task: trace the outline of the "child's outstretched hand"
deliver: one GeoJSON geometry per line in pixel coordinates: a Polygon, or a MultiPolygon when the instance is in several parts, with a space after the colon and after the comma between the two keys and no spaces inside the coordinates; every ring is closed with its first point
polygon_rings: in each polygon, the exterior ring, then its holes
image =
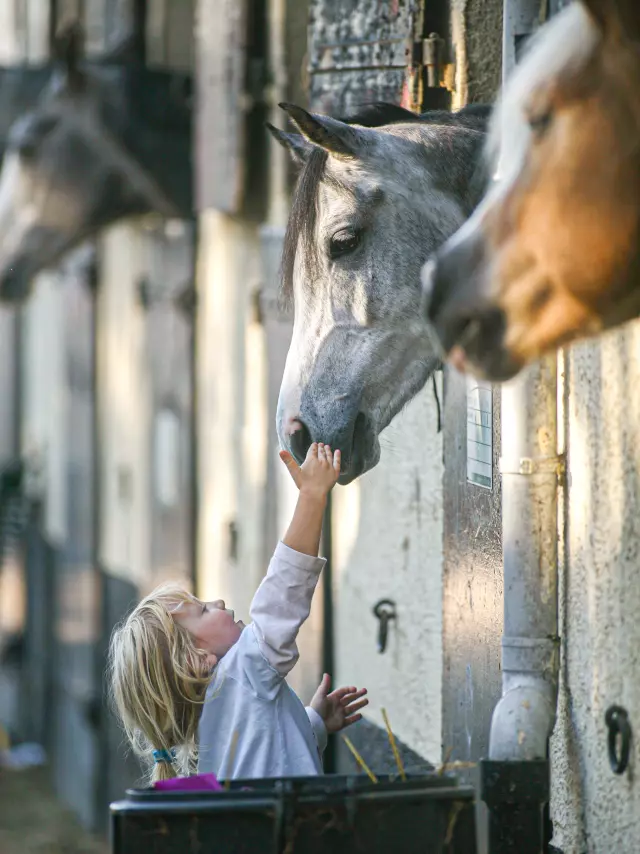
{"type": "Polygon", "coordinates": [[[290,453],[284,450],[280,451],[280,457],[285,464],[296,485],[301,492],[325,496],[333,487],[336,483],[340,474],[340,449],[333,452],[329,446],[322,443],[313,443],[308,450],[306,458],[302,466],[298,465],[290,453]]]}
{"type": "Polygon", "coordinates": [[[324,674],[322,681],[311,701],[310,705],[322,718],[328,733],[336,733],[362,719],[362,715],[357,712],[368,704],[368,699],[362,699],[367,693],[366,689],[358,690],[353,686],[339,688],[330,693],[331,682],[329,674],[324,674]]]}

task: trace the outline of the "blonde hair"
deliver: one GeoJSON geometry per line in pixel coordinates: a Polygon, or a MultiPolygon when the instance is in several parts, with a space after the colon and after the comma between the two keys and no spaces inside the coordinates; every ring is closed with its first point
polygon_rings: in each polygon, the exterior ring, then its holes
{"type": "Polygon", "coordinates": [[[206,651],[196,647],[191,636],[171,615],[183,604],[198,600],[177,584],[167,584],[158,588],[140,602],[129,616],[112,633],[109,652],[109,681],[112,706],[134,751],[146,767],[149,782],[195,773],[197,762],[197,727],[211,674],[206,651]],[[166,751],[164,760],[154,762],[153,751],[166,751]]]}

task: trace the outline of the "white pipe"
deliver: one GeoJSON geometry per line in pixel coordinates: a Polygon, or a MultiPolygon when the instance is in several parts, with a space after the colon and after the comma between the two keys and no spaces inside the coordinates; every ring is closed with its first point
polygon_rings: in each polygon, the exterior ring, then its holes
{"type": "MultiPolygon", "coordinates": [[[[491,726],[489,756],[493,761],[546,759],[548,741],[555,721],[559,665],[557,592],[558,538],[558,484],[561,466],[557,448],[557,361],[554,355],[529,368],[503,387],[501,400],[503,552],[504,564],[504,624],[502,644],[502,696],[494,711],[491,726]]],[[[516,61],[518,38],[533,32],[539,23],[540,0],[504,0],[503,78],[508,75],[516,61]]]]}

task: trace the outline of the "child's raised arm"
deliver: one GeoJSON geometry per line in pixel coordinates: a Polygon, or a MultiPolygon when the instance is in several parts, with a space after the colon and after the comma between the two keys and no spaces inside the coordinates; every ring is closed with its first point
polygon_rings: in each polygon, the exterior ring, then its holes
{"type": "Polygon", "coordinates": [[[303,466],[299,467],[289,452],[281,450],[280,455],[300,492],[293,518],[283,539],[284,544],[296,551],[316,557],[318,555],[324,510],[328,493],[336,483],[340,473],[340,450],[333,453],[328,445],[312,443],[303,466]]]}
{"type": "Polygon", "coordinates": [[[309,615],[312,598],[325,560],[317,558],[323,518],[328,493],[337,481],[340,471],[340,451],[333,453],[328,446],[313,444],[304,463],[300,468],[287,451],[280,454],[300,492],[292,520],[283,541],[277,547],[267,573],[254,597],[251,607],[251,618],[263,656],[275,671],[283,678],[291,670],[298,658],[296,640],[299,629],[309,615]]]}

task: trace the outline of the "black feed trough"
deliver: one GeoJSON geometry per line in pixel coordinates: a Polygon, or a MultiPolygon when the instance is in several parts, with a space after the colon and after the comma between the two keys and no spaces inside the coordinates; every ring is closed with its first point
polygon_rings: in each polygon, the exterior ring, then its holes
{"type": "Polygon", "coordinates": [[[406,782],[382,776],[376,785],[366,777],[330,775],[323,777],[236,781],[224,792],[157,792],[151,789],[127,791],[124,799],[111,805],[111,854],[358,854],[476,854],[473,788],[459,785],[455,779],[447,775],[409,776],[406,782]]]}

